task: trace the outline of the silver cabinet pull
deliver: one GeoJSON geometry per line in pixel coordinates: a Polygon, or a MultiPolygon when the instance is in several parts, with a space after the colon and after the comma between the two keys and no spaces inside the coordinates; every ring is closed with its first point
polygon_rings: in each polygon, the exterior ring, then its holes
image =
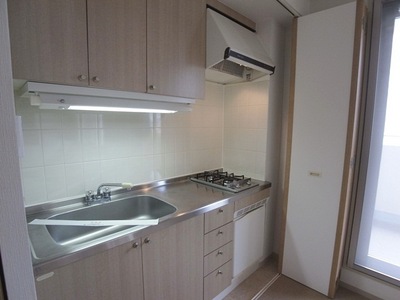
{"type": "Polygon", "coordinates": [[[134,248],[138,248],[139,244],[138,242],[134,242],[132,246],[134,248]]]}
{"type": "Polygon", "coordinates": [[[219,250],[217,253],[217,255],[223,255],[223,251],[219,250]]]}
{"type": "Polygon", "coordinates": [[[222,275],[224,273],[220,270],[218,270],[217,275],[222,275]]]}
{"type": "Polygon", "coordinates": [[[82,74],[78,76],[78,80],[80,81],[84,81],[87,80],[87,76],[82,74]]]}
{"type": "Polygon", "coordinates": [[[152,90],[156,90],[156,86],[154,85],[149,85],[149,89],[152,90]]]}
{"type": "Polygon", "coordinates": [[[96,83],[100,82],[100,78],[97,76],[95,76],[92,78],[93,82],[97,82],[96,83]]]}
{"type": "Polygon", "coordinates": [[[218,211],[218,213],[223,213],[224,211],[221,207],[218,211]]]}
{"type": "Polygon", "coordinates": [[[144,240],[145,245],[146,244],[149,244],[150,242],[150,240],[147,236],[144,240]]]}
{"type": "Polygon", "coordinates": [[[222,235],[223,233],[223,231],[219,230],[217,234],[218,235],[222,235]]]}

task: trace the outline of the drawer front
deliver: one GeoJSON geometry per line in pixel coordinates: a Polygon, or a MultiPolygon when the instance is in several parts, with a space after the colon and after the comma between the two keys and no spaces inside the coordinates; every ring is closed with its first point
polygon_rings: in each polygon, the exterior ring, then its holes
{"type": "Polygon", "coordinates": [[[212,299],[216,296],[231,284],[232,277],[233,271],[233,264],[231,260],[225,264],[204,278],[204,299],[207,300],[212,299]]]}
{"type": "Polygon", "coordinates": [[[230,222],[233,220],[234,208],[234,203],[232,203],[216,209],[206,213],[205,216],[205,233],[207,233],[215,229],[220,227],[225,224],[230,222]]]}
{"type": "Polygon", "coordinates": [[[219,267],[226,263],[233,258],[233,242],[229,242],[229,243],[221,247],[204,257],[204,276],[205,276],[214,271],[219,267]]]}
{"type": "Polygon", "coordinates": [[[233,240],[233,222],[231,222],[227,224],[208,233],[204,236],[204,255],[206,255],[233,240]]]}

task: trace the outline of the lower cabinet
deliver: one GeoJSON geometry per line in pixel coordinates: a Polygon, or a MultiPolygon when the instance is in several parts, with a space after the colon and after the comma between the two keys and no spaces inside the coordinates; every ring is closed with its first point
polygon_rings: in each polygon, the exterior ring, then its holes
{"type": "Polygon", "coordinates": [[[126,299],[143,300],[142,251],[139,241],[133,241],[68,265],[60,268],[36,278],[37,299],[42,300],[93,300],[126,299]]]}
{"type": "Polygon", "coordinates": [[[185,221],[181,222],[151,234],[144,238],[111,249],[60,268],[36,278],[37,295],[39,300],[92,300],[127,299],[141,300],[162,299],[203,299],[203,240],[204,216],[200,215],[185,221]]]}
{"type": "Polygon", "coordinates": [[[233,275],[233,265],[232,261],[233,257],[233,222],[234,204],[232,203],[204,214],[205,221],[204,232],[204,300],[212,299],[230,285],[233,275]]]}
{"type": "Polygon", "coordinates": [[[203,214],[154,233],[145,238],[142,249],[143,253],[143,262],[144,292],[146,300],[152,300],[169,299],[173,300],[202,299],[203,295],[203,219],[203,214]]]}

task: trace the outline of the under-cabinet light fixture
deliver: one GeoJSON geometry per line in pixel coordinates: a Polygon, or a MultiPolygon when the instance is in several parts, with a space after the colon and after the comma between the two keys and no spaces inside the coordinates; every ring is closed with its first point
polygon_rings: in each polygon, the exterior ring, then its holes
{"type": "Polygon", "coordinates": [[[178,111],[192,111],[191,103],[194,103],[195,99],[178,98],[166,96],[161,96],[142,93],[125,92],[87,88],[73,87],[52,85],[28,82],[20,93],[21,96],[30,97],[30,102],[32,106],[37,106],[41,109],[70,110],[95,111],[126,112],[153,113],[174,113],[178,111]]]}

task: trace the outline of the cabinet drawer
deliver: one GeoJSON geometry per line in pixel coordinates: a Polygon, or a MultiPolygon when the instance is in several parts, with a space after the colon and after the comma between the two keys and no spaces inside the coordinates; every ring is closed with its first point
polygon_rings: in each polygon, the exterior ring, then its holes
{"type": "Polygon", "coordinates": [[[232,203],[216,209],[206,213],[205,216],[205,233],[207,233],[223,225],[232,221],[233,220],[234,208],[234,203],[232,203]]]}
{"type": "Polygon", "coordinates": [[[229,242],[229,243],[221,247],[204,257],[204,276],[206,276],[207,275],[233,258],[233,242],[229,242]]]}
{"type": "Polygon", "coordinates": [[[233,240],[233,222],[231,222],[227,224],[208,233],[204,236],[204,255],[206,255],[233,240]]]}
{"type": "Polygon", "coordinates": [[[204,300],[212,299],[216,296],[231,284],[233,273],[233,264],[231,260],[225,264],[204,278],[204,300]]]}

